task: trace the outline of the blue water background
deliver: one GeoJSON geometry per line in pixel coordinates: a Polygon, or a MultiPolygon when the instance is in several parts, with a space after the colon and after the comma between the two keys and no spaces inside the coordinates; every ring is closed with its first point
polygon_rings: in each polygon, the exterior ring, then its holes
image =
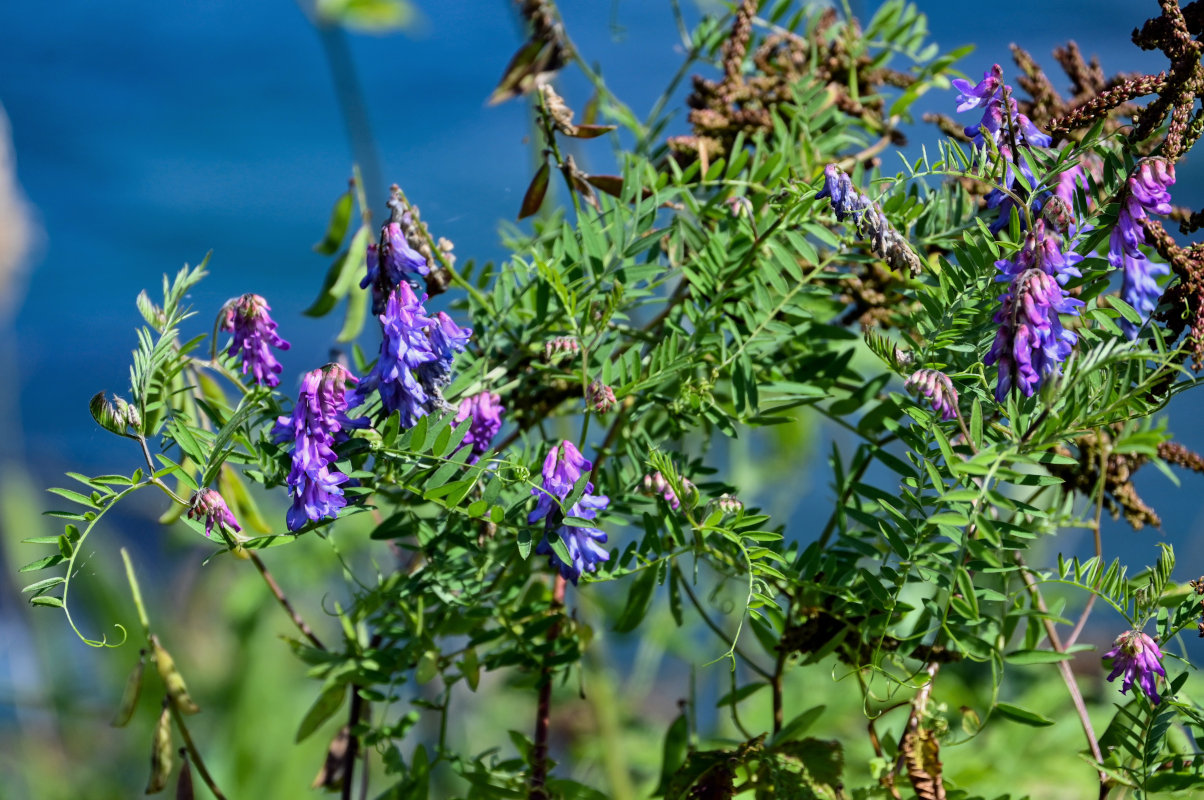
{"type": "MultiPolygon", "coordinates": [[[[329,262],[309,249],[322,233],[332,200],[345,187],[353,157],[323,50],[312,26],[292,2],[235,3],[231,0],[101,3],[67,0],[57,3],[0,3],[0,98],[10,118],[22,184],[44,231],[8,341],[0,455],[25,461],[44,480],[66,468],[107,472],[132,470],[138,453],[94,426],[86,402],[96,390],[125,391],[135,323],[134,295],[145,285],[156,298],[160,276],[213,251],[210,277],[192,297],[201,332],[226,298],[252,290],[268,297],[292,349],[283,356],[286,389],[302,372],[326,360],[338,322],[302,317],[329,262]]],[[[349,39],[381,156],[383,180],[402,184],[436,235],[451,238],[461,259],[503,259],[497,227],[514,216],[532,171],[529,110],[521,100],[490,108],[484,103],[521,38],[512,2],[421,2],[422,24],[406,35],[349,39]]],[[[1131,30],[1156,10],[1155,2],[1108,2],[972,4],[943,1],[919,4],[929,14],[933,40],[946,49],[975,42],[979,50],[960,65],[974,79],[997,60],[1014,76],[1007,45],[1019,41],[1057,76],[1050,51],[1073,34],[1086,54],[1099,54],[1106,72],[1161,69],[1160,55],[1140,52],[1128,41],[1131,30]]],[[[560,3],[570,34],[590,60],[601,64],[611,88],[639,114],[646,112],[681,61],[682,49],[668,2],[571,0],[560,3]]],[[[1198,501],[1204,477],[1184,475],[1185,492],[1148,468],[1137,483],[1164,518],[1166,537],[1180,547],[1181,574],[1198,574],[1204,521],[1198,501]]],[[[1123,523],[1111,529],[1108,551],[1153,560],[1158,532],[1130,533],[1123,523]]],[[[810,523],[800,510],[831,497],[822,467],[779,513],[810,523]]],[[[1181,166],[1176,202],[1200,208],[1200,172],[1193,158],[1181,166]]],[[[1169,424],[1187,444],[1204,448],[1202,422],[1182,405],[1169,424]]],[[[608,148],[600,143],[583,151],[586,169],[608,171],[608,148]]],[[[582,79],[568,76],[563,93],[579,109],[589,93],[582,79]]],[[[953,92],[924,98],[925,109],[951,112],[953,92]]],[[[910,153],[936,133],[917,126],[910,153]]],[[[864,20],[876,4],[853,5],[864,20]]],[[[695,20],[700,8],[687,3],[686,12],[695,20]]]]}

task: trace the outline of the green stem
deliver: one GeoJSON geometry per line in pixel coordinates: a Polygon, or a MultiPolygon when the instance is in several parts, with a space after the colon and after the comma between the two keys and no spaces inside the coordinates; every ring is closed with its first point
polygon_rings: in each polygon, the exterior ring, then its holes
{"type": "Polygon", "coordinates": [[[205,785],[210,789],[216,800],[226,800],[225,796],[217,786],[191,736],[183,716],[174,703],[168,702],[171,712],[193,764],[205,785]]]}

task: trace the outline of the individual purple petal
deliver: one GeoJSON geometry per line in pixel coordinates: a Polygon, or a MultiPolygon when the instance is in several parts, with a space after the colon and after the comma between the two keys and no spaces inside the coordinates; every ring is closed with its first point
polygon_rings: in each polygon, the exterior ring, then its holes
{"type": "Polygon", "coordinates": [[[991,69],[984,72],[983,79],[977,84],[972,85],[967,79],[953,79],[951,83],[961,93],[956,97],[957,107],[957,112],[963,112],[986,104],[997,95],[1002,84],[1002,68],[996,63],[991,69]]]}

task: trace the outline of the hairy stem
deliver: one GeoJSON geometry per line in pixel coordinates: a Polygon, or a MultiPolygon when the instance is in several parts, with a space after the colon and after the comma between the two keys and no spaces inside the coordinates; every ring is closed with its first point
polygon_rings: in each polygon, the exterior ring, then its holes
{"type": "MultiPolygon", "coordinates": [[[[1068,661],[1063,660],[1058,662],[1058,667],[1076,710],[1090,749],[1097,763],[1102,763],[1103,759],[1096,735],[1089,717],[1085,703],[1068,661]]],[[[1054,624],[1048,615],[1048,609],[1037,585],[1021,559],[1017,556],[1021,566],[1021,575],[1029,590],[1037,607],[1043,613],[1042,623],[1054,652],[1065,653],[1065,648],[1056,631],[1054,624]]],[[[1097,772],[1102,787],[1108,778],[1105,773],[1097,772]]]]}
{"type": "MultiPolygon", "coordinates": [[[[541,680],[538,700],[533,744],[530,783],[530,799],[535,800],[545,800],[549,797],[546,787],[548,768],[547,760],[552,686],[552,669],[546,658],[541,671],[541,680]]],[[[551,613],[558,614],[563,603],[567,580],[559,574],[554,579],[553,595],[549,609],[551,613]]],[[[547,639],[550,645],[559,635],[559,622],[554,622],[548,630],[547,639]]]]}
{"type": "Polygon", "coordinates": [[[212,793],[216,800],[226,800],[225,796],[217,786],[191,736],[182,714],[173,702],[168,702],[169,706],[177,728],[180,733],[192,762],[202,780],[212,793]]]}
{"type": "Polygon", "coordinates": [[[325,647],[288,599],[258,554],[252,550],[248,550],[251,560],[262,576],[274,596],[290,617],[295,625],[308,640],[318,649],[325,651],[325,647]]]}

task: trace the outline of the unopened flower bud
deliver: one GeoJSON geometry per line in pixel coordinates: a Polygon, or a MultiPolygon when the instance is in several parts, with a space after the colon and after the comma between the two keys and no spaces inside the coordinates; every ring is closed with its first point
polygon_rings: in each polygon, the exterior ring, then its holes
{"type": "Polygon", "coordinates": [[[931,369],[919,369],[906,379],[905,386],[908,390],[915,392],[929,400],[934,410],[938,412],[942,420],[946,421],[955,419],[958,413],[957,408],[959,397],[950,380],[944,373],[931,369]]]}
{"type": "Polygon", "coordinates": [[[141,418],[140,414],[135,406],[129,403],[119,396],[115,396],[113,404],[119,420],[124,422],[128,426],[138,429],[141,425],[141,418]]]}
{"type": "Polygon", "coordinates": [[[219,526],[219,531],[228,533],[230,528],[235,532],[240,532],[241,528],[220,493],[208,488],[201,488],[193,494],[188,512],[188,518],[196,520],[204,518],[206,527],[206,535],[210,537],[215,524],[219,526]]]}
{"type": "Polygon", "coordinates": [[[736,496],[726,493],[721,495],[718,501],[718,507],[727,514],[737,514],[743,510],[744,506],[742,502],[736,496]]]}
{"type": "Polygon", "coordinates": [[[746,216],[752,218],[754,209],[751,200],[743,196],[735,196],[724,201],[728,206],[732,216],[738,218],[746,216]]]}
{"type": "Polygon", "coordinates": [[[545,343],[545,360],[550,361],[558,354],[564,352],[577,353],[581,346],[575,337],[566,336],[552,339],[545,343]]]}
{"type": "Polygon", "coordinates": [[[595,379],[588,388],[588,402],[598,414],[605,414],[612,410],[617,401],[612,388],[595,379]]]}

